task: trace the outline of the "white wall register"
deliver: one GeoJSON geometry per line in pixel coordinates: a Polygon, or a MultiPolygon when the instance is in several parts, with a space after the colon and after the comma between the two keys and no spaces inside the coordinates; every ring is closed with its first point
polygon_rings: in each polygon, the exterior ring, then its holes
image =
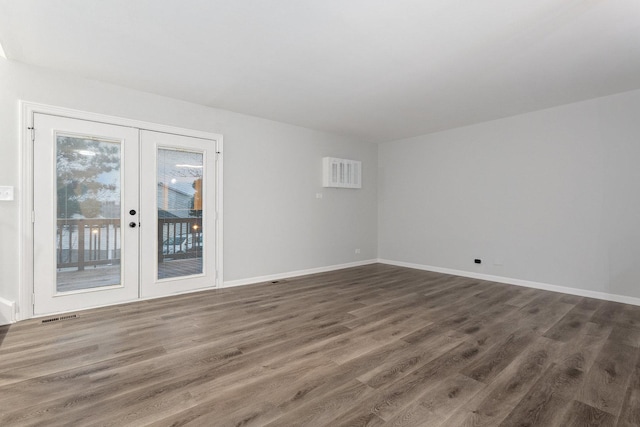
{"type": "Polygon", "coordinates": [[[361,188],[361,171],[362,169],[360,161],[351,160],[329,157],[323,157],[323,187],[347,188],[356,189],[361,188]]]}

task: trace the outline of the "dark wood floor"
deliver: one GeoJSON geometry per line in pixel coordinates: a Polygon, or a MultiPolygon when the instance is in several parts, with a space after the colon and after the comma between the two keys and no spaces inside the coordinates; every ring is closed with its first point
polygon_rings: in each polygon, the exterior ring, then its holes
{"type": "Polygon", "coordinates": [[[67,426],[83,425],[327,426],[500,426],[640,426],[640,307],[390,266],[372,265],[266,284],[218,290],[81,312],[78,318],[43,324],[40,318],[0,328],[0,426],[26,425],[67,426]]]}

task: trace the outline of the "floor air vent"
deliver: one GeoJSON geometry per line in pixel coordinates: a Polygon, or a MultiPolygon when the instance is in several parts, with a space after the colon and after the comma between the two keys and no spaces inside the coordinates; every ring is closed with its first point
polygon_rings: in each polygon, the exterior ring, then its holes
{"type": "Polygon", "coordinates": [[[56,317],[51,318],[42,320],[42,323],[47,323],[64,320],[73,319],[78,317],[78,315],[74,314],[73,315],[69,315],[56,317]]]}

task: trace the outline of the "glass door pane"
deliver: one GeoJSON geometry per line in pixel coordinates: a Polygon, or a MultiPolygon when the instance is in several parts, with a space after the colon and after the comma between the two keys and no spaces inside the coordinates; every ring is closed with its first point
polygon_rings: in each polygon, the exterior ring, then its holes
{"type": "Polygon", "coordinates": [[[203,274],[203,255],[205,244],[203,225],[203,196],[204,192],[203,171],[203,153],[164,148],[158,148],[157,153],[157,198],[158,252],[157,275],[158,280],[164,279],[203,274]]]}
{"type": "Polygon", "coordinates": [[[216,192],[216,140],[143,130],[139,133],[141,140],[140,183],[141,222],[140,233],[141,250],[140,255],[140,295],[145,298],[161,296],[208,288],[216,286],[217,241],[216,192]]]}
{"type": "Polygon", "coordinates": [[[57,293],[83,290],[93,288],[117,285],[121,283],[121,265],[120,260],[122,239],[120,214],[121,208],[121,142],[103,139],[97,139],[61,134],[56,134],[56,141],[56,273],[56,289],[57,293]]]}
{"type": "Polygon", "coordinates": [[[129,301],[138,297],[139,249],[138,207],[139,203],[139,133],[137,129],[45,114],[34,113],[35,147],[33,160],[34,252],[34,315],[56,313],[129,301]]]}

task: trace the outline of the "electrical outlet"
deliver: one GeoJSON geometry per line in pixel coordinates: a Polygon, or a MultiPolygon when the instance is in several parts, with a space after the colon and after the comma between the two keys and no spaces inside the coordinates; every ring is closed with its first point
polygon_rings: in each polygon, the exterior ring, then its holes
{"type": "Polygon", "coordinates": [[[358,248],[356,249],[355,250],[355,254],[360,254],[361,252],[362,251],[358,248]]]}
{"type": "Polygon", "coordinates": [[[14,200],[14,187],[10,186],[0,186],[0,201],[10,201],[14,200]]]}
{"type": "Polygon", "coordinates": [[[322,199],[323,197],[323,193],[316,193],[316,199],[322,199]]]}

